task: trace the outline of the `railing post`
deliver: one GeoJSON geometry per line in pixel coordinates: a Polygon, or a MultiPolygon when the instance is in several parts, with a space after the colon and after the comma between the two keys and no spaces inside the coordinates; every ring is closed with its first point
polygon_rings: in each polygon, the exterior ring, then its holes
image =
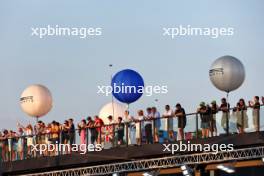
{"type": "Polygon", "coordinates": [[[155,126],[156,120],[154,117],[152,121],[153,125],[152,132],[153,133],[152,142],[155,143],[156,142],[155,138],[156,140],[156,130],[155,126]]]}
{"type": "Polygon", "coordinates": [[[257,109],[257,132],[261,131],[260,130],[260,109],[257,109]]]}
{"type": "Polygon", "coordinates": [[[229,134],[229,113],[230,109],[228,105],[228,110],[226,114],[226,132],[228,136],[229,134]]]}
{"type": "Polygon", "coordinates": [[[196,113],[196,138],[198,138],[198,113],[196,113]]]}
{"type": "Polygon", "coordinates": [[[244,110],[242,108],[241,112],[242,120],[242,133],[244,133],[244,124],[245,126],[244,121],[244,110]]]}
{"type": "Polygon", "coordinates": [[[112,130],[111,128],[112,137],[111,141],[112,145],[112,147],[115,147],[115,126],[116,125],[112,124],[112,130]]]}
{"type": "Polygon", "coordinates": [[[137,123],[139,123],[139,130],[140,142],[139,140],[141,146],[142,144],[142,135],[141,124],[141,120],[137,123]]]}
{"type": "MultiPolygon", "coordinates": [[[[2,152],[3,148],[1,147],[0,153],[1,151],[0,156],[1,154],[0,159],[0,175],[2,175],[2,165],[3,161],[2,156],[2,152]]],[[[2,140],[1,142],[3,142],[2,140]]]]}
{"type": "Polygon", "coordinates": [[[128,142],[129,144],[128,137],[128,123],[125,123],[126,137],[126,145],[128,148],[128,142]]]}
{"type": "Polygon", "coordinates": [[[85,131],[86,129],[86,148],[88,146],[89,140],[89,130],[86,126],[85,131]]]}
{"type": "Polygon", "coordinates": [[[102,146],[102,126],[100,124],[100,126],[99,129],[100,127],[99,134],[100,132],[99,137],[99,142],[102,146]]]}

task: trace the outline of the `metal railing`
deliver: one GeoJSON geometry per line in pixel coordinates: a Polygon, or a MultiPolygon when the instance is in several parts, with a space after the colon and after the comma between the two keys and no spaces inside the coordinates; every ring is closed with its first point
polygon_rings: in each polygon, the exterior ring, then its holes
{"type": "MultiPolygon", "coordinates": [[[[94,150],[89,150],[89,148],[97,149],[106,149],[118,147],[127,147],[130,145],[142,145],[148,143],[157,143],[172,142],[177,140],[178,133],[177,132],[177,117],[172,117],[168,118],[162,117],[145,120],[134,120],[129,122],[115,123],[107,125],[95,126],[88,128],[76,129],[74,133],[70,135],[75,138],[70,141],[69,137],[65,137],[65,132],[61,131],[57,133],[44,133],[36,135],[11,136],[2,137],[0,148],[1,157],[0,158],[2,162],[10,162],[18,160],[25,160],[29,158],[48,157],[64,155],[74,152],[85,153],[94,150]],[[47,150],[40,152],[40,147],[54,145],[60,145],[62,144],[66,145],[65,150],[59,150],[51,151],[47,150]],[[170,119],[173,119],[173,128],[169,130],[168,126],[164,126],[164,124],[168,124],[170,119]],[[80,148],[73,150],[73,144],[78,144],[80,148]],[[100,148],[93,147],[91,144],[96,145],[100,145],[100,148]],[[152,135],[146,133],[147,129],[152,135]],[[82,146],[86,151],[82,151],[82,146]],[[146,123],[149,124],[146,128],[146,123]]],[[[253,109],[249,107],[247,111],[239,111],[233,112],[234,108],[230,108],[228,113],[224,113],[220,111],[215,114],[207,114],[209,118],[209,125],[207,129],[210,131],[210,135],[205,137],[214,136],[213,125],[212,125],[216,120],[216,127],[219,131],[214,135],[217,136],[223,134],[231,135],[239,130],[241,133],[246,132],[261,131],[260,127],[261,121],[260,122],[261,110],[259,109],[253,109]]],[[[202,137],[201,134],[201,113],[190,113],[186,114],[187,120],[183,140],[189,140],[202,137]]]]}

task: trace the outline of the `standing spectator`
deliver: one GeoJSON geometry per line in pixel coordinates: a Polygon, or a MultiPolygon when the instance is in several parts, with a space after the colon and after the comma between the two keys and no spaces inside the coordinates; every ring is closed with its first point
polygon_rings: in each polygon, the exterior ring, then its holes
{"type": "Polygon", "coordinates": [[[179,136],[180,140],[184,140],[184,129],[186,125],[186,116],[184,108],[183,109],[179,103],[177,103],[176,106],[175,115],[178,119],[178,126],[179,136]]]}
{"type": "Polygon", "coordinates": [[[72,118],[68,119],[69,124],[68,129],[69,136],[70,146],[72,146],[75,142],[75,126],[72,118]]]}
{"type": "Polygon", "coordinates": [[[201,106],[197,109],[197,113],[201,114],[200,115],[201,121],[202,134],[202,138],[207,138],[209,135],[209,125],[210,117],[209,110],[205,104],[205,102],[201,102],[200,105],[201,106]]]}
{"type": "Polygon", "coordinates": [[[14,161],[15,159],[17,147],[16,149],[17,146],[16,143],[17,145],[16,140],[16,133],[13,131],[11,129],[8,133],[8,145],[9,157],[10,161],[14,161]]]}
{"type": "Polygon", "coordinates": [[[241,98],[237,104],[237,125],[239,133],[244,133],[244,129],[247,128],[248,128],[248,124],[247,109],[244,99],[241,98]]]}
{"type": "Polygon", "coordinates": [[[69,140],[69,135],[68,131],[69,127],[69,123],[68,120],[65,120],[63,125],[61,127],[61,143],[64,144],[68,144],[69,140]]]}
{"type": "Polygon", "coordinates": [[[101,137],[102,133],[102,128],[104,124],[103,120],[96,115],[95,118],[95,127],[98,127],[96,129],[98,133],[97,144],[101,144],[102,142],[102,138],[101,140],[102,135],[101,137]]]}
{"type": "Polygon", "coordinates": [[[221,125],[223,129],[227,132],[227,118],[229,119],[230,114],[229,113],[230,105],[231,104],[227,103],[226,98],[222,98],[221,100],[220,111],[222,111],[221,125]]]}
{"type": "Polygon", "coordinates": [[[136,144],[136,136],[135,138],[136,129],[133,117],[129,115],[131,114],[129,112],[127,109],[124,113],[124,116],[123,121],[128,127],[127,129],[129,130],[124,132],[126,133],[127,131],[128,135],[128,144],[136,144]]]}
{"type": "MultiPolygon", "coordinates": [[[[45,131],[45,142],[48,148],[49,144],[53,143],[52,142],[51,139],[52,141],[51,136],[51,124],[50,123],[46,126],[45,131]]],[[[49,150],[46,150],[46,152],[44,152],[44,155],[48,156],[49,154],[50,156],[49,150]]]]}
{"type": "Polygon", "coordinates": [[[135,118],[136,126],[136,141],[137,145],[141,145],[142,137],[142,130],[144,122],[143,123],[144,115],[144,111],[142,110],[138,110],[136,120],[135,118]]]}
{"type": "Polygon", "coordinates": [[[237,109],[238,105],[235,106],[237,107],[235,107],[231,110],[230,119],[230,124],[234,125],[235,123],[235,128],[234,126],[230,126],[230,130],[232,134],[236,134],[237,132],[238,127],[237,122],[237,117],[238,117],[237,113],[238,113],[237,109]]]}
{"type": "Polygon", "coordinates": [[[165,132],[166,130],[168,134],[168,138],[170,139],[174,139],[173,124],[173,119],[174,113],[172,109],[171,109],[169,105],[166,105],[165,108],[165,112],[164,112],[162,117],[165,118],[165,132]]]}
{"type": "Polygon", "coordinates": [[[104,135],[105,141],[106,142],[110,142],[113,146],[114,142],[114,127],[115,121],[113,120],[113,116],[109,115],[108,117],[108,121],[109,121],[107,125],[105,127],[104,131],[105,137],[104,135]]]}
{"type": "Polygon", "coordinates": [[[5,160],[3,159],[5,158],[3,154],[5,153],[3,153],[4,147],[4,138],[2,133],[0,130],[0,151],[1,157],[0,158],[0,162],[5,160]],[[2,159],[2,160],[1,161],[1,159],[2,159]]]}
{"type": "Polygon", "coordinates": [[[91,138],[90,136],[91,144],[94,144],[95,145],[96,140],[98,137],[98,133],[95,127],[95,120],[94,122],[90,116],[87,118],[87,128],[89,128],[90,132],[90,134],[91,138]]]}
{"type": "Polygon", "coordinates": [[[78,128],[80,139],[80,145],[81,143],[80,147],[81,151],[84,151],[85,150],[86,140],[86,120],[84,119],[78,124],[78,128]]]}
{"type": "Polygon", "coordinates": [[[31,150],[33,143],[34,145],[33,140],[33,128],[31,124],[29,124],[25,127],[24,127],[20,124],[18,122],[18,127],[21,127],[24,131],[27,137],[26,136],[27,142],[27,158],[32,157],[32,153],[31,150]]]}
{"type": "Polygon", "coordinates": [[[156,107],[152,107],[151,110],[152,116],[154,120],[154,142],[157,142],[158,144],[159,140],[159,132],[161,125],[161,119],[160,114],[157,110],[156,107]]]}
{"type": "Polygon", "coordinates": [[[24,133],[23,129],[19,127],[18,130],[18,147],[17,145],[18,158],[21,160],[25,159],[24,158],[24,140],[25,142],[24,137],[25,133],[24,133]]]}
{"type": "Polygon", "coordinates": [[[8,130],[3,130],[3,134],[1,140],[2,138],[3,143],[2,141],[2,155],[3,161],[8,161],[8,154],[7,156],[8,152],[8,130]]]}
{"type": "Polygon", "coordinates": [[[80,140],[81,144],[86,144],[86,121],[84,118],[78,125],[79,134],[80,136],[80,140]]]}
{"type": "Polygon", "coordinates": [[[252,112],[253,120],[253,124],[256,132],[257,131],[259,130],[260,114],[260,107],[259,96],[255,96],[253,101],[249,101],[249,108],[250,106],[253,110],[252,112]]]}
{"type": "Polygon", "coordinates": [[[124,123],[122,123],[122,117],[118,117],[118,123],[116,129],[117,127],[117,133],[118,137],[117,135],[118,143],[118,145],[121,145],[125,142],[123,142],[124,134],[124,123]]]}
{"type": "Polygon", "coordinates": [[[210,106],[211,111],[210,126],[211,135],[213,136],[217,136],[217,132],[216,121],[216,115],[218,112],[219,108],[215,100],[211,102],[211,108],[210,106]]]}
{"type": "Polygon", "coordinates": [[[147,111],[147,115],[146,115],[144,120],[145,120],[144,122],[145,126],[146,142],[148,144],[152,144],[153,142],[152,127],[152,120],[153,122],[152,112],[150,107],[149,107],[145,110],[147,111]]]}

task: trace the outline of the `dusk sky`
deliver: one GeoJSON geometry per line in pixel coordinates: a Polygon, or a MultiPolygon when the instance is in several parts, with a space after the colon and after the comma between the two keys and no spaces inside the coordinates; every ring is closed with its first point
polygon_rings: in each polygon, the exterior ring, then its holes
{"type": "Polygon", "coordinates": [[[211,84],[208,73],[211,65],[215,59],[225,55],[231,55],[241,60],[246,70],[246,78],[243,86],[230,94],[230,101],[232,106],[242,97],[249,101],[255,95],[263,96],[264,86],[263,79],[264,71],[263,46],[264,36],[263,30],[264,2],[260,0],[246,1],[183,1],[106,1],[99,3],[95,1],[68,2],[52,1],[0,1],[0,65],[0,81],[1,85],[0,98],[0,129],[9,128],[16,129],[16,122],[26,123],[35,121],[21,110],[19,100],[22,91],[31,84],[42,84],[49,88],[53,96],[54,103],[53,108],[42,120],[48,123],[54,119],[60,122],[67,118],[72,117],[78,122],[84,117],[97,115],[103,105],[111,101],[111,97],[97,94],[97,85],[110,85],[110,76],[120,70],[128,68],[138,71],[144,79],[146,85],[168,85],[168,94],[155,94],[149,97],[144,95],[136,102],[130,105],[131,114],[135,115],[136,110],[155,105],[154,99],[158,99],[158,108],[160,112],[164,112],[164,105],[169,104],[174,107],[176,103],[180,102],[187,112],[194,112],[201,101],[210,102],[215,99],[219,103],[225,93],[218,90],[211,84]],[[102,28],[102,35],[82,39],[76,36],[48,36],[42,39],[31,35],[31,28],[44,27],[48,25],[66,27],[85,27],[102,28]],[[180,25],[204,28],[211,28],[215,27],[234,28],[234,36],[220,36],[214,39],[208,36],[178,36],[172,39],[163,35],[163,28],[176,27],[180,25]],[[114,64],[111,70],[108,64],[114,64]]]}

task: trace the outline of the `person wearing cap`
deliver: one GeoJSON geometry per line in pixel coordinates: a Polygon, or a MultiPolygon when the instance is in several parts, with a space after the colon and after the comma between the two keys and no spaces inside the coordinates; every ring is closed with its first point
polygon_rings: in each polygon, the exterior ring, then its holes
{"type": "Polygon", "coordinates": [[[211,108],[210,106],[211,111],[210,126],[211,136],[217,136],[217,132],[216,121],[216,115],[218,112],[219,108],[215,100],[214,99],[211,103],[211,108]]]}
{"type": "Polygon", "coordinates": [[[175,107],[176,107],[175,114],[175,115],[178,119],[178,126],[179,140],[184,140],[184,129],[186,125],[186,114],[184,108],[181,107],[181,104],[177,103],[175,107]]]}
{"type": "Polygon", "coordinates": [[[197,113],[201,114],[200,115],[201,121],[202,134],[202,138],[207,138],[209,135],[209,125],[210,119],[209,115],[210,116],[208,107],[206,106],[205,102],[201,102],[200,105],[201,106],[197,109],[197,113]]]}

